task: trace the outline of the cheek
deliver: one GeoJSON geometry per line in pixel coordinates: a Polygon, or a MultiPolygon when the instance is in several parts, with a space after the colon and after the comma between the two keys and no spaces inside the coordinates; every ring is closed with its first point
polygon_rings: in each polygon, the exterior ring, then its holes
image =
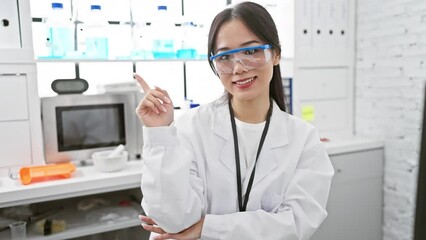
{"type": "Polygon", "coordinates": [[[267,64],[269,65],[264,66],[262,69],[261,73],[260,73],[262,77],[262,81],[265,81],[269,83],[272,79],[273,73],[273,65],[271,64],[267,64]]]}
{"type": "Polygon", "coordinates": [[[219,75],[220,80],[223,86],[225,86],[225,87],[231,84],[232,80],[227,76],[225,76],[219,75]]]}

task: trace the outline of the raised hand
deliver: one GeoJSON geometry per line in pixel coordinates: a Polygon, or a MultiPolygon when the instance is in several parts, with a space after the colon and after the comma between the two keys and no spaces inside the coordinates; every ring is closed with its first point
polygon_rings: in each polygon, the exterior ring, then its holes
{"type": "Polygon", "coordinates": [[[134,74],[134,77],[142,88],[145,94],[144,98],[142,100],[139,104],[136,110],[136,114],[146,127],[150,127],[169,126],[173,121],[174,117],[173,104],[166,90],[156,87],[154,89],[150,88],[143,78],[137,74],[134,74]]]}

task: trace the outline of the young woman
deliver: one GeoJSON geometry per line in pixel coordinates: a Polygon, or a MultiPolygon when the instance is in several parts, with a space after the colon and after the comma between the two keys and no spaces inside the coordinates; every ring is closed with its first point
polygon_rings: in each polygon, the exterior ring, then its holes
{"type": "Polygon", "coordinates": [[[159,239],[309,239],[327,216],[326,207],[331,181],[334,172],[328,156],[315,128],[311,125],[285,112],[284,96],[279,64],[281,50],[276,27],[269,13],[259,4],[244,2],[221,11],[212,22],[208,41],[209,63],[220,79],[226,91],[225,96],[213,102],[191,110],[173,122],[173,105],[166,90],[156,87],[151,89],[139,75],[135,75],[146,94],[136,111],[144,126],[143,132],[144,140],[143,157],[144,163],[141,187],[143,194],[142,206],[147,216],[140,216],[144,228],[152,233],[151,238],[159,239]]]}

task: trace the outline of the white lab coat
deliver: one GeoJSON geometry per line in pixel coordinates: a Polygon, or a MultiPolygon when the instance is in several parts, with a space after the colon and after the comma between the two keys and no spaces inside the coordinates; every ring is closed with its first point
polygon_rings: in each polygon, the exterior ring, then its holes
{"type": "MultiPolygon", "coordinates": [[[[178,232],[189,227],[195,223],[205,214],[205,219],[201,239],[286,239],[309,239],[327,216],[326,207],[331,182],[334,171],[329,158],[315,128],[307,122],[281,111],[275,101],[268,133],[257,163],[254,181],[247,206],[247,212],[238,212],[234,143],[227,101],[219,100],[191,110],[181,116],[174,126],[144,128],[143,167],[141,188],[143,195],[142,205],[147,215],[167,232],[178,232]]],[[[242,188],[244,194],[250,177],[247,176],[242,188]]]]}

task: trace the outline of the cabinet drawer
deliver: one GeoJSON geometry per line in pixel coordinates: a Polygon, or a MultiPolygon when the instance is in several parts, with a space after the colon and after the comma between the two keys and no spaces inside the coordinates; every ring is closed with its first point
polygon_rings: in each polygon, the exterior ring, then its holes
{"type": "Polygon", "coordinates": [[[1,0],[0,3],[0,48],[11,49],[21,48],[20,25],[18,10],[18,3],[17,5],[18,0],[1,0]]]}
{"type": "Polygon", "coordinates": [[[26,165],[31,164],[31,160],[30,129],[28,121],[17,121],[15,122],[0,122],[0,157],[0,167],[8,167],[13,166],[26,165]]]}
{"type": "Polygon", "coordinates": [[[331,155],[330,158],[335,171],[335,174],[333,179],[333,183],[352,182],[354,181],[365,180],[373,178],[382,178],[383,174],[383,166],[384,156],[383,149],[375,149],[373,150],[363,151],[343,154],[331,155]]]}
{"type": "Polygon", "coordinates": [[[348,100],[344,99],[339,100],[335,100],[312,101],[300,101],[299,107],[298,111],[304,116],[305,108],[309,108],[309,111],[312,111],[313,120],[310,122],[318,128],[323,131],[336,130],[340,130],[345,129],[348,125],[348,117],[349,113],[348,104],[348,100]]]}
{"type": "Polygon", "coordinates": [[[21,120],[28,120],[28,109],[27,84],[25,76],[7,75],[0,75],[0,121],[21,120]]]}
{"type": "Polygon", "coordinates": [[[339,98],[347,98],[348,68],[324,68],[322,69],[298,69],[298,73],[296,79],[298,86],[300,90],[298,93],[301,100],[334,99],[339,98]]]}

